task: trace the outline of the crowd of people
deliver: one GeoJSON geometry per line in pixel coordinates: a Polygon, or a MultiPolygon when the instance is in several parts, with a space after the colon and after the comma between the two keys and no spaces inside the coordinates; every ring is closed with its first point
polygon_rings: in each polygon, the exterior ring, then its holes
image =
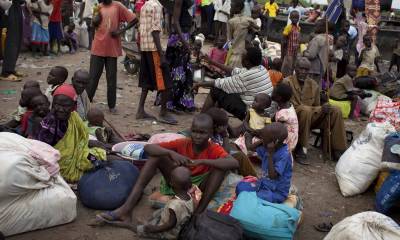
{"type": "MultiPolygon", "coordinates": [[[[26,80],[23,86],[17,112],[8,122],[0,126],[0,132],[11,132],[46,143],[60,152],[60,174],[69,183],[76,184],[86,173],[100,162],[120,159],[111,147],[123,141],[115,131],[104,125],[104,113],[92,104],[104,68],[106,75],[108,105],[110,113],[116,113],[117,71],[118,57],[122,55],[121,35],[130,28],[136,27],[138,31],[137,39],[141,55],[138,81],[141,94],[136,115],[137,120],[157,120],[162,123],[174,125],[179,124],[174,114],[181,112],[196,112],[195,97],[200,87],[210,89],[199,114],[194,115],[190,129],[181,133],[178,139],[145,145],[143,149],[147,159],[126,201],[117,209],[96,215],[94,225],[109,224],[130,229],[142,237],[154,237],[160,239],[176,239],[189,218],[204,213],[230,171],[245,177],[235,185],[235,199],[247,192],[255,193],[257,198],[267,202],[296,208],[296,204],[290,204],[293,168],[298,164],[312,165],[308,153],[312,130],[319,129],[324,157],[338,161],[348,147],[344,117],[357,121],[360,115],[360,102],[371,95],[355,86],[356,79],[372,77],[380,72],[380,55],[363,13],[353,11],[351,16],[344,16],[336,23],[327,22],[318,6],[310,10],[303,7],[295,0],[287,10],[288,22],[282,31],[281,56],[268,56],[268,34],[273,22],[281,10],[275,0],[269,0],[263,5],[247,0],[205,0],[197,1],[182,0],[170,1],[158,0],[136,1],[135,13],[119,2],[111,0],[96,1],[86,0],[81,6],[78,16],[79,24],[86,23],[88,28],[90,55],[90,70],[76,69],[68,85],[68,70],[62,66],[52,67],[47,78],[48,87],[44,94],[38,81],[26,80]],[[132,224],[132,212],[142,196],[144,189],[159,170],[162,175],[159,192],[163,197],[163,207],[153,220],[143,225],[132,224]],[[161,107],[157,117],[146,112],[145,104],[149,90],[159,92],[155,103],[161,107]],[[300,21],[315,22],[315,31],[307,42],[303,36],[300,21]],[[349,116],[344,116],[342,108],[332,104],[331,100],[351,106],[349,116]],[[211,79],[195,81],[195,74],[200,68],[211,79]],[[161,37],[168,22],[169,36],[164,51],[161,37]],[[239,127],[230,124],[228,113],[241,121],[239,127]],[[216,45],[206,54],[203,49],[206,40],[216,45]],[[257,158],[261,163],[261,175],[250,159],[257,158]],[[199,34],[201,23],[205,23],[204,32],[199,34]]],[[[49,50],[58,55],[64,43],[72,54],[78,49],[73,21],[64,22],[61,13],[62,0],[11,1],[1,0],[1,6],[8,19],[7,32],[3,54],[2,80],[20,81],[24,75],[16,71],[16,62],[23,42],[25,17],[30,16],[30,45],[32,53],[47,55],[49,50]],[[21,15],[27,9],[28,15],[21,15]]]]}

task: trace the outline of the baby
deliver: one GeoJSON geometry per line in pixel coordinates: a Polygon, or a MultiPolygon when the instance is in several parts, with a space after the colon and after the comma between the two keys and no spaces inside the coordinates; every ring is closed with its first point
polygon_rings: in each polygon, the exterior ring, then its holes
{"type": "Polygon", "coordinates": [[[60,66],[56,66],[51,69],[47,78],[47,82],[49,85],[45,92],[46,97],[48,98],[51,103],[52,101],[52,95],[57,88],[61,85],[64,84],[68,77],[68,70],[64,67],[60,66]]]}
{"type": "Polygon", "coordinates": [[[104,121],[104,113],[100,110],[96,108],[92,108],[88,111],[87,118],[88,122],[87,122],[89,134],[89,139],[103,143],[107,149],[111,149],[113,143],[114,144],[120,142],[120,141],[115,135],[111,128],[106,127],[105,128],[103,123],[104,121]]]}
{"type": "Polygon", "coordinates": [[[269,95],[264,93],[260,93],[255,96],[254,101],[251,108],[249,109],[243,124],[245,131],[244,135],[238,138],[235,143],[243,152],[247,154],[248,150],[254,149],[253,144],[257,139],[253,139],[255,131],[264,128],[266,125],[271,123],[271,118],[265,114],[265,110],[271,106],[271,99],[269,95]]]}

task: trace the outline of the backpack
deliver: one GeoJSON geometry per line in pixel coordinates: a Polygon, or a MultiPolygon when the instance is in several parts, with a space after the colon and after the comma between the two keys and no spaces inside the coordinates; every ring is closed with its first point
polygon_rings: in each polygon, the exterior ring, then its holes
{"type": "Polygon", "coordinates": [[[233,218],[228,215],[224,215],[208,210],[207,210],[200,214],[201,215],[194,216],[183,226],[178,238],[178,240],[243,240],[243,231],[239,221],[233,218]]]}

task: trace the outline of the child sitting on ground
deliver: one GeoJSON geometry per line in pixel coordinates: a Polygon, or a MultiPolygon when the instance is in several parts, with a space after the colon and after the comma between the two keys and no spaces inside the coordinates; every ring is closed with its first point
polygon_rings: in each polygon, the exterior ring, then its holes
{"type": "Polygon", "coordinates": [[[245,130],[244,134],[235,141],[235,143],[243,152],[247,154],[249,150],[253,149],[251,146],[255,139],[253,140],[254,135],[254,131],[264,128],[266,125],[271,123],[271,118],[265,114],[265,110],[271,106],[271,99],[269,95],[264,93],[260,93],[255,96],[254,101],[251,108],[249,109],[245,119],[244,118],[243,125],[245,130]]]}
{"type": "Polygon", "coordinates": [[[295,148],[297,144],[298,140],[298,131],[299,127],[297,115],[295,110],[293,106],[290,102],[292,95],[292,90],[290,86],[286,84],[281,83],[274,87],[272,94],[272,100],[278,104],[278,110],[275,114],[274,121],[283,123],[286,127],[288,132],[288,136],[285,140],[284,143],[288,145],[289,151],[292,152],[295,148]]]}
{"type": "Polygon", "coordinates": [[[28,124],[26,129],[22,129],[24,135],[29,138],[36,139],[36,137],[40,128],[40,123],[44,117],[48,116],[47,115],[50,111],[50,103],[45,95],[41,94],[40,95],[33,97],[29,105],[33,112],[32,113],[28,120],[28,124]]]}
{"type": "Polygon", "coordinates": [[[33,107],[34,107],[31,103],[33,98],[37,96],[42,94],[42,92],[37,88],[25,88],[21,93],[21,97],[19,105],[24,108],[26,108],[26,111],[20,116],[21,118],[18,126],[16,127],[19,134],[23,135],[24,130],[26,130],[28,125],[28,121],[31,116],[33,112],[33,107]]]}
{"type": "Polygon", "coordinates": [[[270,69],[268,71],[272,85],[273,85],[274,88],[279,82],[283,80],[283,75],[281,71],[281,69],[282,63],[281,58],[274,58],[272,61],[270,69]]]}
{"type": "MultiPolygon", "coordinates": [[[[128,228],[137,234],[141,238],[164,239],[177,239],[183,226],[191,217],[194,211],[194,201],[190,194],[188,193],[192,186],[191,177],[191,173],[189,169],[183,166],[180,166],[173,169],[170,175],[170,179],[169,184],[175,192],[175,194],[166,204],[163,208],[155,211],[151,220],[143,225],[138,225],[121,222],[109,222],[111,225],[124,228],[128,228]]],[[[107,220],[102,220],[107,222],[107,220]]]]}
{"type": "MultiPolygon", "coordinates": [[[[220,64],[224,64],[226,60],[227,54],[227,50],[223,48],[226,41],[225,38],[221,36],[217,39],[214,47],[210,49],[210,51],[208,55],[211,60],[215,62],[220,64]]],[[[209,64],[205,61],[201,62],[205,68],[206,67],[206,75],[212,78],[218,78],[224,76],[225,76],[225,72],[216,66],[211,64],[209,64]]]]}
{"type": "Polygon", "coordinates": [[[357,77],[365,76],[369,76],[373,75],[376,71],[380,72],[378,61],[380,56],[379,50],[376,45],[372,43],[372,39],[370,35],[365,35],[363,39],[363,41],[365,48],[361,51],[359,59],[360,64],[357,70],[357,77]]]}
{"type": "Polygon", "coordinates": [[[346,69],[346,73],[343,77],[338,79],[334,82],[330,92],[329,91],[330,98],[336,101],[351,101],[350,118],[357,118],[359,114],[359,111],[357,111],[357,104],[359,104],[360,98],[363,98],[371,96],[371,94],[366,94],[363,90],[356,88],[353,84],[353,80],[356,74],[356,70],[357,70],[356,66],[352,64],[348,64],[346,69]]]}
{"type": "Polygon", "coordinates": [[[67,30],[64,33],[64,41],[63,39],[64,44],[68,46],[69,50],[70,53],[73,54],[78,50],[78,37],[76,33],[74,32],[75,28],[75,24],[72,22],[67,26],[67,30]]]}
{"type": "Polygon", "coordinates": [[[256,191],[258,197],[272,203],[283,203],[288,197],[291,184],[292,172],[292,158],[287,145],[283,142],[288,136],[287,129],[283,123],[274,122],[259,130],[255,130],[256,136],[262,140],[258,142],[257,153],[262,161],[262,177],[254,182],[239,182],[236,188],[236,193],[238,196],[241,192],[246,191],[252,192],[256,191]]]}
{"type": "Polygon", "coordinates": [[[122,141],[114,134],[114,133],[112,129],[108,127],[104,127],[104,113],[100,110],[94,107],[89,110],[87,114],[87,118],[88,122],[87,123],[89,134],[89,139],[95,141],[97,141],[104,144],[103,146],[107,149],[111,149],[113,144],[117,143],[122,141]]]}
{"type": "Polygon", "coordinates": [[[68,77],[68,70],[64,67],[60,66],[56,66],[51,69],[47,78],[48,87],[45,91],[45,94],[49,101],[52,102],[52,96],[54,92],[57,88],[63,84],[64,84],[68,77]]]}
{"type": "Polygon", "coordinates": [[[32,98],[37,95],[42,94],[40,88],[39,84],[38,82],[33,80],[28,80],[24,85],[21,92],[21,95],[18,108],[17,109],[17,113],[12,117],[14,118],[2,126],[6,128],[4,129],[9,129],[11,130],[17,128],[21,123],[22,119],[24,115],[28,110],[28,105],[32,98]]]}

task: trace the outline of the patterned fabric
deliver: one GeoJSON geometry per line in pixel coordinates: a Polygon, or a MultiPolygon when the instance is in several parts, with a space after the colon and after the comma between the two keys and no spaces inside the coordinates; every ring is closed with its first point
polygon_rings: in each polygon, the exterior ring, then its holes
{"type": "Polygon", "coordinates": [[[287,25],[284,30],[283,34],[288,37],[287,55],[290,56],[296,56],[299,49],[300,43],[300,27],[292,24],[291,25],[287,25]]]}
{"type": "Polygon", "coordinates": [[[377,26],[380,20],[380,10],[381,12],[380,5],[380,1],[378,0],[365,0],[365,11],[367,18],[367,22],[369,26],[369,29],[368,29],[371,33],[373,40],[373,42],[375,42],[377,33],[378,31],[378,26],[377,26]]]}
{"type": "Polygon", "coordinates": [[[141,51],[157,51],[157,49],[153,39],[152,32],[157,31],[161,31],[162,29],[161,24],[163,17],[162,7],[161,3],[157,0],[150,0],[145,3],[141,9],[140,14],[140,23],[139,27],[140,41],[140,47],[141,51]]]}
{"type": "Polygon", "coordinates": [[[46,143],[52,146],[56,145],[64,136],[67,130],[68,126],[68,121],[63,121],[57,120],[54,114],[54,113],[51,112],[42,120],[41,125],[41,129],[38,134],[39,135],[35,138],[38,140],[46,143]]]}

